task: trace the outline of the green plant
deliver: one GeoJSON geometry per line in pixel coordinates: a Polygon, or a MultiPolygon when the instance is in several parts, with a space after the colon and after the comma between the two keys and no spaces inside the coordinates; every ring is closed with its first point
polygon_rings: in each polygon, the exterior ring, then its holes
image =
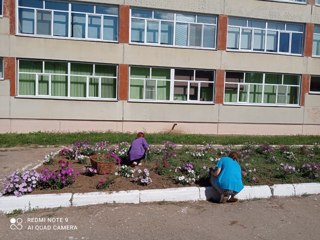
{"type": "Polygon", "coordinates": [[[96,184],[96,189],[101,190],[108,188],[109,188],[109,187],[113,182],[114,184],[115,178],[116,177],[107,177],[104,179],[100,179],[97,185],[96,184]]]}

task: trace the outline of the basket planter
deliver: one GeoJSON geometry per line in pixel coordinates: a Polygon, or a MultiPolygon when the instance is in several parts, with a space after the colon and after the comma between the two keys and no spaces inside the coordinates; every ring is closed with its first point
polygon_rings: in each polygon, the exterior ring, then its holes
{"type": "Polygon", "coordinates": [[[98,174],[102,175],[114,173],[116,169],[116,164],[112,162],[104,162],[98,161],[92,157],[90,157],[90,160],[92,167],[96,169],[98,174]]]}

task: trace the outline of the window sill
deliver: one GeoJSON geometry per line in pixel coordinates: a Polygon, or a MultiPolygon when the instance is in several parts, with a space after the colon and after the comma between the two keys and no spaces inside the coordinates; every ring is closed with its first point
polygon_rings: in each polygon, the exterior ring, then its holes
{"type": "Polygon", "coordinates": [[[274,107],[272,108],[276,107],[279,108],[277,107],[286,108],[299,108],[302,106],[298,105],[288,105],[272,104],[260,104],[244,103],[223,103],[223,105],[228,106],[238,106],[255,107],[274,107]]]}
{"type": "Polygon", "coordinates": [[[100,39],[82,38],[62,37],[56,36],[42,35],[30,34],[16,33],[16,36],[23,37],[27,37],[36,38],[45,39],[62,40],[80,41],[93,42],[110,43],[120,43],[117,41],[104,40],[100,39]]]}
{"type": "Polygon", "coordinates": [[[190,101],[186,102],[188,101],[158,101],[142,100],[133,100],[131,99],[127,101],[133,103],[137,103],[160,104],[186,104],[191,105],[189,104],[200,105],[213,105],[216,103],[212,102],[204,102],[190,101]]]}
{"type": "Polygon", "coordinates": [[[41,96],[33,96],[17,95],[19,96],[15,96],[15,98],[20,99],[30,99],[47,100],[53,100],[74,101],[87,101],[104,102],[118,102],[118,100],[116,99],[110,99],[92,98],[85,98],[63,97],[59,97],[41,96]]]}
{"type": "Polygon", "coordinates": [[[173,48],[180,49],[185,49],[202,50],[206,50],[215,51],[218,49],[214,48],[206,48],[202,47],[186,46],[170,45],[157,44],[141,43],[133,42],[129,42],[129,44],[134,45],[144,46],[155,47],[173,48]]]}

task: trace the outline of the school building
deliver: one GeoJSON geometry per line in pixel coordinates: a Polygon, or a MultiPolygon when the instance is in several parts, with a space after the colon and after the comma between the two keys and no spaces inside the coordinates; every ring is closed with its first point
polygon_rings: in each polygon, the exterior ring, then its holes
{"type": "Polygon", "coordinates": [[[0,0],[0,133],[47,131],[60,132],[95,131],[134,132],[138,131],[213,134],[286,135],[320,135],[320,0],[115,0],[0,0]]]}

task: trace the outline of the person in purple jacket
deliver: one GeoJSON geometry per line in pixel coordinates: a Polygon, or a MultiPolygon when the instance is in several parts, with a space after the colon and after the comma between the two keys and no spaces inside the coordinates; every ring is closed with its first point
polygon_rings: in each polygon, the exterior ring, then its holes
{"type": "Polygon", "coordinates": [[[129,163],[130,165],[134,165],[141,164],[140,161],[145,158],[146,152],[149,148],[149,146],[147,142],[144,137],[144,133],[143,132],[139,132],[136,137],[135,140],[133,140],[130,147],[128,151],[128,157],[129,163]]]}

